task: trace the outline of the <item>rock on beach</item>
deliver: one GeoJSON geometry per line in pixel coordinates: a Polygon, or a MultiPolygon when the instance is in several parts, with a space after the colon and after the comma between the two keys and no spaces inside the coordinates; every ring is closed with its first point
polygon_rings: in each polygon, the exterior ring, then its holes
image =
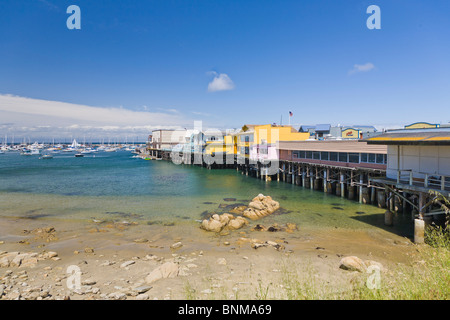
{"type": "Polygon", "coordinates": [[[364,272],[371,266],[375,266],[379,268],[380,270],[384,271],[386,270],[381,263],[377,262],[378,261],[368,260],[364,261],[361,259],[355,256],[347,256],[349,257],[344,257],[340,260],[339,267],[340,268],[344,270],[353,271],[364,272]]]}
{"type": "Polygon", "coordinates": [[[158,267],[154,270],[145,278],[145,282],[148,284],[154,283],[156,281],[165,278],[173,278],[177,277],[179,272],[179,265],[173,262],[167,262],[162,265],[158,267]]]}

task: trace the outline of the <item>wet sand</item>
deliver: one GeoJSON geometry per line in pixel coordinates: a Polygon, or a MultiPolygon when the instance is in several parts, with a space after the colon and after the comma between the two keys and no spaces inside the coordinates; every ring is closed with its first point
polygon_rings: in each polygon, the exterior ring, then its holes
{"type": "Polygon", "coordinates": [[[303,276],[319,278],[335,288],[346,286],[356,274],[339,268],[341,257],[356,256],[364,260],[376,260],[388,269],[399,263],[407,263],[415,250],[410,240],[380,228],[360,229],[299,227],[295,232],[264,232],[251,230],[257,223],[269,226],[272,220],[264,218],[241,229],[218,234],[199,229],[200,223],[189,222],[165,226],[161,224],[148,225],[139,220],[115,221],[90,221],[54,219],[23,219],[15,217],[2,217],[0,221],[0,252],[31,252],[35,253],[56,252],[56,257],[40,260],[32,267],[0,267],[0,292],[3,284],[3,299],[93,299],[258,299],[266,291],[268,299],[287,299],[285,278],[293,273],[303,276]],[[166,262],[174,262],[178,267],[178,276],[171,278],[162,278],[150,284],[145,283],[146,276],[166,262]],[[73,265],[78,266],[82,272],[81,279],[83,284],[81,290],[70,290],[67,286],[67,268],[73,265]],[[271,246],[252,248],[251,244],[254,239],[274,242],[283,246],[278,250],[271,246]],[[50,234],[32,232],[36,228],[55,228],[50,234]]]}

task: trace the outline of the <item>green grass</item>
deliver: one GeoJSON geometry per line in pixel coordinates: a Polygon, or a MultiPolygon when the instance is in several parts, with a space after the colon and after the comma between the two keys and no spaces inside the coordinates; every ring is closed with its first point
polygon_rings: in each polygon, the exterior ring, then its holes
{"type": "MultiPolygon", "coordinates": [[[[426,244],[420,245],[415,245],[415,253],[411,257],[409,263],[392,265],[381,272],[381,281],[379,289],[370,289],[367,285],[367,281],[371,274],[367,273],[350,272],[341,270],[336,265],[336,273],[328,276],[319,273],[314,267],[312,263],[307,261],[301,265],[292,263],[289,259],[280,260],[280,272],[278,281],[265,282],[263,276],[256,281],[245,291],[222,292],[222,297],[234,296],[234,299],[281,300],[450,300],[450,243],[448,231],[435,228],[427,230],[426,237],[426,244]]],[[[185,286],[185,295],[187,300],[194,300],[200,298],[195,290],[188,281],[185,286]]],[[[209,299],[214,299],[210,295],[209,299]]]]}
{"type": "Polygon", "coordinates": [[[437,229],[427,234],[427,242],[431,245],[416,245],[416,255],[410,265],[397,265],[387,272],[381,272],[381,284],[379,289],[369,289],[366,283],[370,274],[364,273],[359,273],[346,284],[342,284],[334,285],[322,280],[311,266],[300,271],[284,269],[282,280],[286,298],[294,300],[322,299],[331,300],[337,299],[342,300],[450,300],[450,242],[447,233],[437,229]]]}
{"type": "Polygon", "coordinates": [[[193,288],[189,281],[186,281],[184,287],[184,292],[186,301],[187,300],[197,300],[196,290],[193,288]]]}

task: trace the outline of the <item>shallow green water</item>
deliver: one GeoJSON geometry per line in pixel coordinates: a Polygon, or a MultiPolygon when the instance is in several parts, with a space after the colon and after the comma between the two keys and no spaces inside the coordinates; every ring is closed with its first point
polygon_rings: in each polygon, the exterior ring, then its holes
{"type": "MultiPolygon", "coordinates": [[[[51,218],[76,219],[134,219],[141,220],[145,223],[195,223],[205,215],[214,212],[220,213],[226,211],[225,205],[232,207],[239,204],[246,204],[259,193],[272,196],[282,207],[281,213],[264,218],[264,224],[293,222],[301,226],[313,228],[383,228],[384,210],[368,205],[362,205],[357,202],[281,182],[268,182],[245,176],[234,170],[211,170],[190,166],[178,166],[166,161],[146,161],[134,158],[127,152],[101,153],[76,159],[73,154],[56,154],[54,159],[42,160],[35,156],[21,156],[17,153],[8,153],[0,156],[0,215],[21,217],[30,219],[51,218]]],[[[408,217],[398,216],[403,221],[391,231],[404,235],[409,235],[411,229],[408,217]]]]}

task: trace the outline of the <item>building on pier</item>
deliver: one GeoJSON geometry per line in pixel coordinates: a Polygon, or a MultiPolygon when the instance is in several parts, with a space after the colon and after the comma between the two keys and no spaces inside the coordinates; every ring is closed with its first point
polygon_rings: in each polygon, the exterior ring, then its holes
{"type": "Polygon", "coordinates": [[[277,157],[278,145],[279,141],[302,141],[309,138],[309,133],[299,132],[291,126],[283,126],[272,124],[265,125],[246,125],[242,127],[241,131],[236,134],[237,152],[237,158],[247,159],[251,161],[257,161],[258,157],[269,158],[277,157]]]}
{"type": "Polygon", "coordinates": [[[364,140],[371,145],[387,145],[387,160],[386,177],[371,178],[372,183],[384,188],[390,195],[392,210],[394,201],[403,202],[403,207],[408,206],[412,208],[413,218],[415,218],[415,242],[423,242],[425,225],[434,221],[439,223],[445,218],[445,214],[440,205],[435,205],[441,196],[450,199],[450,127],[420,123],[406,126],[407,129],[389,131],[381,135],[364,140]]]}
{"type": "Polygon", "coordinates": [[[254,153],[251,153],[250,162],[245,164],[237,164],[238,169],[245,173],[267,181],[276,180],[330,193],[353,200],[358,200],[362,203],[369,203],[385,207],[384,189],[371,185],[368,180],[372,177],[381,177],[385,176],[387,154],[387,147],[380,145],[372,145],[356,140],[331,140],[327,141],[305,140],[303,141],[280,141],[277,145],[277,153],[270,153],[265,150],[261,153],[261,148],[254,148],[254,153]],[[275,165],[277,170],[273,171],[275,165]]]}
{"type": "Polygon", "coordinates": [[[151,135],[151,139],[147,143],[147,151],[151,159],[161,159],[163,156],[163,152],[167,152],[171,150],[178,145],[187,143],[187,130],[184,129],[180,130],[163,129],[153,130],[151,135]]]}
{"type": "Polygon", "coordinates": [[[332,126],[329,124],[319,124],[315,125],[303,125],[299,128],[298,132],[309,132],[311,140],[328,140],[357,139],[362,139],[379,134],[378,130],[373,126],[362,125],[342,126],[340,125],[336,126],[332,126]]]}
{"type": "Polygon", "coordinates": [[[187,130],[184,129],[180,130],[162,129],[152,131],[152,141],[151,145],[153,149],[162,150],[171,150],[175,146],[181,143],[186,143],[186,136],[187,130]]]}
{"type": "Polygon", "coordinates": [[[385,175],[387,152],[386,146],[372,146],[357,140],[331,140],[315,141],[298,141],[294,142],[284,141],[279,142],[279,172],[276,179],[301,186],[334,194],[364,203],[378,204],[384,207],[383,200],[377,193],[377,189],[369,183],[369,177],[380,177],[385,175]]]}
{"type": "Polygon", "coordinates": [[[440,124],[433,124],[426,122],[417,122],[405,126],[404,129],[430,129],[439,128],[440,126],[440,124]]]}

